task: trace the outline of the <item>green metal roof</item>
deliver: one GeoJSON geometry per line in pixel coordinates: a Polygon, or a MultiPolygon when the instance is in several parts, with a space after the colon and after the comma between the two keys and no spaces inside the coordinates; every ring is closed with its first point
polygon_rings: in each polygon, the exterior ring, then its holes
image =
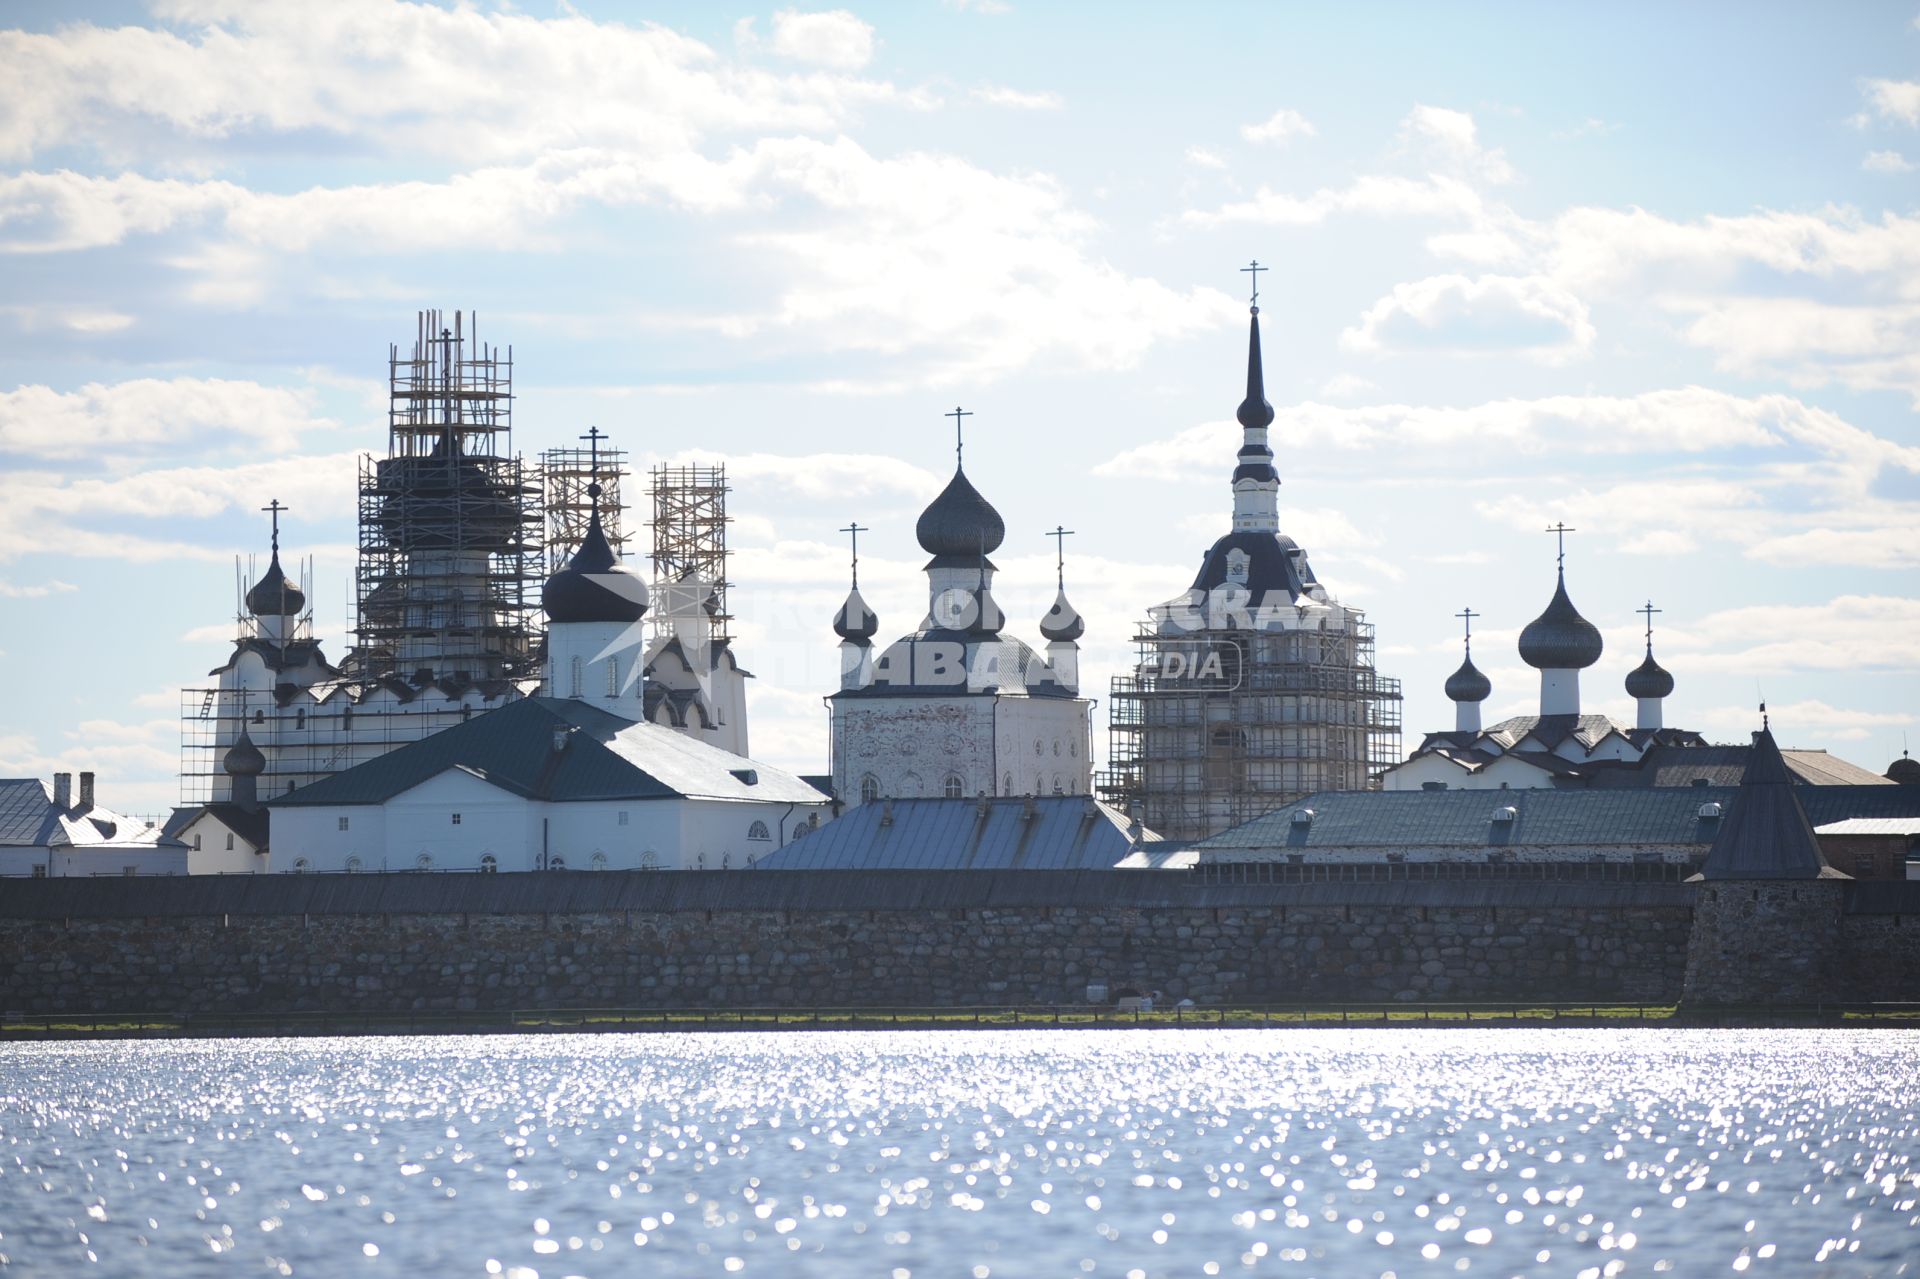
{"type": "Polygon", "coordinates": [[[659,725],[627,721],[579,701],[538,697],[515,701],[269,802],[273,808],[379,804],[454,768],[513,793],[548,802],[690,798],[813,804],[826,802],[822,794],[795,776],[695,740],[659,725]],[[556,731],[566,735],[566,748],[555,750],[556,731]]]}

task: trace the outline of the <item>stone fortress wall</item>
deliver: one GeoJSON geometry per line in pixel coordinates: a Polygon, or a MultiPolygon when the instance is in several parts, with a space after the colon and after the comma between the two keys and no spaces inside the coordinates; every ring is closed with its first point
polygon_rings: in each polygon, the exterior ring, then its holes
{"type": "MultiPolygon", "coordinates": [[[[1090,983],[1212,1005],[1414,1001],[1674,1003],[1681,995],[1695,913],[1695,885],[1649,883],[1451,882],[1357,884],[1207,884],[1149,872],[624,872],[467,876],[391,875],[36,882],[10,885],[0,905],[0,1010],[25,1013],[126,1012],[214,1015],[302,1012],[502,1011],[517,1008],[924,1007],[1083,1003],[1090,983]]],[[[1920,999],[1920,897],[1901,884],[1844,886],[1820,970],[1835,976],[1834,1000],[1920,999]]]]}

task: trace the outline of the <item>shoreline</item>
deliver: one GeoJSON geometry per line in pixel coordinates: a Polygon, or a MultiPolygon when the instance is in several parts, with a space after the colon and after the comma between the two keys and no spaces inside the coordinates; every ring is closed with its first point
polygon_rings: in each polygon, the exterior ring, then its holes
{"type": "Polygon", "coordinates": [[[89,1040],[356,1037],[581,1033],[805,1032],[919,1030],[1471,1028],[1920,1028],[1920,1004],[1677,1007],[1648,1004],[1522,1004],[1299,1005],[1256,1007],[1187,1007],[1123,1012],[1112,1008],[1011,1006],[928,1008],[715,1009],[535,1009],[502,1011],[390,1013],[307,1012],[219,1017],[126,1012],[0,1015],[0,1043],[89,1040]]]}

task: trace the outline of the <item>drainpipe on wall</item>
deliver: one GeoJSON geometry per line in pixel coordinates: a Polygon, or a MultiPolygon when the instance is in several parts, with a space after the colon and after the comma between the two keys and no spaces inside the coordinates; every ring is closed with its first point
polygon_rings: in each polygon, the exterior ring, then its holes
{"type": "Polygon", "coordinates": [[[789,804],[777,824],[776,831],[776,847],[784,847],[785,839],[784,829],[785,823],[797,805],[796,801],[789,804]]]}
{"type": "Polygon", "coordinates": [[[549,818],[542,816],[542,842],[538,865],[538,869],[543,870],[547,869],[548,863],[548,836],[549,818]]]}

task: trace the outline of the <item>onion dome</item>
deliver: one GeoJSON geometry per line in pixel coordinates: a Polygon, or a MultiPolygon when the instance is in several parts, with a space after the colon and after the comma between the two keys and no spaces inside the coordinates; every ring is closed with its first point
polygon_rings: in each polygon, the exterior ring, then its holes
{"type": "Polygon", "coordinates": [[[296,616],[304,610],[306,601],[304,593],[287,578],[283,571],[276,548],[267,570],[245,596],[245,603],[249,613],[257,617],[283,617],[296,616]]]}
{"type": "Polygon", "coordinates": [[[238,738],[225,753],[222,760],[223,769],[228,775],[236,777],[257,777],[263,773],[266,765],[266,758],[249,736],[244,726],[238,738]]]}
{"type": "Polygon", "coordinates": [[[1598,629],[1578,613],[1567,594],[1561,573],[1553,597],[1545,611],[1523,629],[1519,638],[1519,653],[1525,664],[1541,670],[1579,670],[1595,665],[1603,653],[1603,641],[1598,629]]]}
{"type": "Polygon", "coordinates": [[[1891,781],[1903,785],[1920,785],[1920,762],[1904,752],[1902,756],[1891,764],[1884,775],[1891,781]]]}
{"type": "Polygon", "coordinates": [[[1076,642],[1085,632],[1084,619],[1070,603],[1062,588],[1057,594],[1052,606],[1040,623],[1040,633],[1050,642],[1076,642]]]}
{"type": "Polygon", "coordinates": [[[992,552],[1004,542],[1005,526],[1001,516],[974,487],[959,468],[943,492],[924,511],[917,522],[916,535],[923,549],[934,556],[961,556],[970,560],[992,552]]]}
{"type": "Polygon", "coordinates": [[[1626,677],[1625,689],[1629,696],[1639,699],[1658,699],[1671,695],[1675,685],[1673,676],[1656,662],[1649,648],[1643,662],[1626,677]]]}
{"type": "Polygon", "coordinates": [[[1486,700],[1491,694],[1492,686],[1489,678],[1474,665],[1469,656],[1464,659],[1462,664],[1446,681],[1444,686],[1445,696],[1457,703],[1476,703],[1486,700]]]}
{"type": "Polygon", "coordinates": [[[869,643],[877,632],[879,623],[876,614],[868,607],[856,586],[851,591],[833,620],[833,629],[841,639],[863,644],[869,643]]]}
{"type": "Polygon", "coordinates": [[[552,623],[603,622],[631,623],[640,620],[649,605],[646,583],[620,566],[604,533],[597,509],[579,548],[563,568],[549,577],[542,589],[542,605],[552,623]]]}

